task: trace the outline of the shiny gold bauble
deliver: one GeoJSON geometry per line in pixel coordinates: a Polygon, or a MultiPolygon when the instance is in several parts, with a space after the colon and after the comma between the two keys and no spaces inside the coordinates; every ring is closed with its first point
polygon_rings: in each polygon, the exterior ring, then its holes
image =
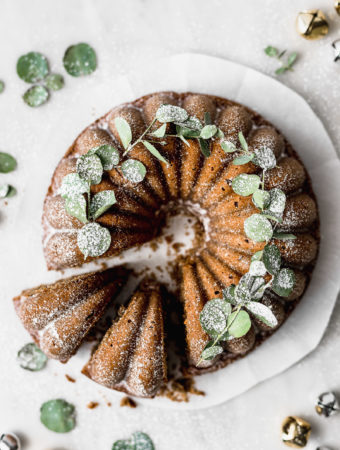
{"type": "Polygon", "coordinates": [[[329,26],[326,17],[321,10],[315,9],[313,10],[308,10],[300,12],[297,17],[296,22],[296,28],[299,34],[304,38],[310,40],[315,40],[319,39],[323,37],[327,34],[329,30],[329,26]]]}
{"type": "Polygon", "coordinates": [[[340,0],[335,0],[334,2],[334,6],[336,11],[339,16],[340,14],[340,0]]]}
{"type": "Polygon", "coordinates": [[[308,422],[303,419],[296,416],[288,416],[284,421],[281,429],[282,433],[281,437],[283,442],[288,446],[294,448],[302,448],[306,446],[311,432],[311,426],[308,422]]]}

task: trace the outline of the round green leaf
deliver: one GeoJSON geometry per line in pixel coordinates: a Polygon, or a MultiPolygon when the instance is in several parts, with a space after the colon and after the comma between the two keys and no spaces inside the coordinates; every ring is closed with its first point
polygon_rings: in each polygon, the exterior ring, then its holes
{"type": "Polygon", "coordinates": [[[128,148],[132,140],[132,133],[131,128],[129,124],[124,118],[120,117],[116,117],[114,120],[115,126],[119,135],[121,141],[124,148],[124,150],[128,148]]]}
{"type": "Polygon", "coordinates": [[[273,232],[272,226],[269,220],[263,216],[259,214],[253,214],[244,221],[244,229],[247,236],[254,241],[257,242],[269,241],[271,239],[273,232]]]}
{"type": "Polygon", "coordinates": [[[81,179],[86,181],[91,184],[98,184],[101,182],[103,171],[103,167],[100,159],[97,155],[93,154],[85,154],[87,155],[80,156],[77,160],[76,169],[78,174],[81,179]]]}
{"type": "Polygon", "coordinates": [[[45,82],[47,88],[54,91],[60,90],[64,85],[64,80],[62,75],[58,74],[51,74],[46,77],[45,82]]]}
{"type": "Polygon", "coordinates": [[[23,80],[28,83],[35,83],[44,79],[48,73],[49,69],[47,60],[45,56],[40,53],[36,52],[30,52],[18,58],[17,67],[17,73],[19,77],[23,80]]]}
{"type": "Polygon", "coordinates": [[[276,158],[272,150],[268,147],[260,147],[262,148],[257,148],[254,150],[255,156],[253,160],[253,163],[265,170],[271,169],[275,167],[276,165],[276,158]]]}
{"type": "Polygon", "coordinates": [[[281,269],[279,273],[275,275],[272,285],[272,288],[275,293],[280,296],[284,297],[288,297],[291,293],[294,287],[295,283],[295,276],[294,271],[290,269],[284,268],[285,269],[281,269]]]}
{"type": "Polygon", "coordinates": [[[267,325],[271,327],[273,327],[277,326],[278,322],[275,316],[269,307],[266,306],[258,302],[254,301],[253,302],[249,302],[246,306],[247,310],[253,314],[254,316],[267,325]]]}
{"type": "Polygon", "coordinates": [[[255,276],[254,278],[253,276],[252,284],[250,292],[251,292],[251,299],[255,299],[258,300],[262,298],[267,286],[264,278],[260,276],[255,276]]]}
{"type": "Polygon", "coordinates": [[[238,157],[236,157],[233,161],[233,165],[242,165],[246,164],[251,161],[254,157],[254,154],[245,154],[238,157]]]}
{"type": "Polygon", "coordinates": [[[263,261],[265,266],[267,270],[270,274],[274,275],[279,272],[281,264],[281,256],[279,248],[275,245],[274,244],[270,245],[266,245],[264,248],[263,253],[263,261]]]}
{"type": "Polygon", "coordinates": [[[63,58],[63,62],[65,70],[72,76],[77,77],[91,74],[97,67],[97,63],[96,54],[93,48],[89,45],[85,43],[80,43],[75,45],[70,46],[66,51],[63,58]]]}
{"type": "Polygon", "coordinates": [[[235,193],[236,193],[242,196],[248,196],[252,194],[257,190],[259,186],[261,181],[260,178],[256,175],[241,174],[239,175],[233,179],[232,183],[232,187],[235,193]]]}
{"type": "Polygon", "coordinates": [[[211,300],[206,303],[200,315],[200,322],[203,329],[211,336],[216,336],[223,332],[226,326],[227,319],[231,312],[231,308],[230,304],[223,299],[216,298],[211,300]]]}
{"type": "Polygon", "coordinates": [[[25,103],[31,107],[36,107],[40,106],[45,103],[48,99],[49,95],[48,90],[43,86],[37,85],[30,88],[25,92],[23,96],[23,101],[24,99],[25,103]]]}
{"type": "Polygon", "coordinates": [[[156,118],[159,122],[164,123],[171,122],[175,122],[180,124],[186,121],[189,117],[189,115],[186,110],[180,107],[172,105],[166,104],[164,104],[159,107],[156,113],[156,118]]]}
{"type": "Polygon", "coordinates": [[[79,231],[77,240],[79,249],[85,257],[85,259],[89,256],[93,257],[97,257],[102,255],[109,249],[111,242],[111,237],[110,233],[108,229],[101,226],[97,223],[89,223],[82,227],[79,231]]]}
{"type": "Polygon", "coordinates": [[[266,191],[258,189],[253,193],[253,195],[252,199],[255,206],[262,210],[268,206],[270,202],[270,193],[266,191]]]}
{"type": "Polygon", "coordinates": [[[8,193],[10,189],[10,186],[7,184],[2,184],[4,185],[0,185],[0,199],[3,198],[7,197],[8,193]]]}
{"type": "Polygon", "coordinates": [[[236,305],[237,303],[236,299],[235,298],[235,285],[230,285],[232,286],[229,286],[225,289],[222,290],[223,298],[224,300],[232,305],[236,305]]]}
{"type": "Polygon", "coordinates": [[[90,204],[90,208],[89,210],[91,218],[95,220],[111,207],[116,201],[115,195],[113,190],[105,190],[95,194],[91,200],[90,204]]]}
{"type": "Polygon", "coordinates": [[[250,265],[249,270],[250,275],[255,276],[263,276],[265,275],[267,271],[265,265],[262,261],[252,261],[250,265]]]}
{"type": "Polygon", "coordinates": [[[223,352],[223,348],[219,345],[214,345],[213,347],[213,341],[210,341],[206,346],[204,350],[202,351],[201,356],[202,360],[211,360],[215,358],[215,357],[223,352]]]}
{"type": "Polygon", "coordinates": [[[114,147],[110,145],[102,145],[98,147],[93,148],[87,153],[90,154],[96,154],[100,159],[104,170],[111,170],[113,167],[118,165],[120,158],[119,151],[114,147]]]}
{"type": "MultiPolygon", "coordinates": [[[[199,119],[193,116],[190,116],[185,122],[181,123],[177,123],[177,125],[181,128],[183,127],[184,129],[191,130],[192,132],[196,131],[196,132],[201,130],[202,129],[202,125],[199,119]]],[[[199,132],[198,135],[199,137],[199,132]]]]}
{"type": "Polygon", "coordinates": [[[130,182],[134,183],[138,183],[142,181],[145,177],[146,173],[146,169],[145,167],[140,161],[132,159],[128,159],[130,160],[126,160],[121,166],[121,169],[125,178],[129,180],[130,182]]]}
{"type": "Polygon", "coordinates": [[[237,151],[237,149],[234,143],[230,141],[224,140],[223,140],[220,145],[223,150],[228,153],[232,153],[236,151],[237,151]]]}
{"type": "Polygon", "coordinates": [[[55,399],[46,402],[41,406],[40,413],[40,419],[43,424],[47,428],[52,431],[60,433],[65,433],[70,431],[74,429],[75,425],[75,407],[71,404],[62,399],[55,399]]]}
{"type": "Polygon", "coordinates": [[[234,337],[237,338],[241,337],[248,333],[248,332],[251,327],[251,321],[249,315],[246,311],[242,310],[238,312],[236,311],[229,316],[228,321],[229,328],[228,329],[229,334],[234,337]]]}
{"type": "Polygon", "coordinates": [[[262,260],[263,253],[262,249],[261,251],[259,251],[253,254],[251,258],[251,261],[258,261],[262,260]]]}
{"type": "Polygon", "coordinates": [[[30,342],[20,349],[17,355],[17,360],[19,364],[23,369],[31,371],[40,371],[45,367],[47,362],[47,358],[45,354],[38,348],[36,344],[30,342]]]}
{"type": "Polygon", "coordinates": [[[154,446],[152,441],[150,437],[145,433],[139,431],[132,433],[132,442],[133,442],[135,446],[135,450],[154,450],[154,446]]]}
{"type": "Polygon", "coordinates": [[[252,285],[253,279],[249,272],[244,275],[241,278],[235,288],[235,299],[237,303],[243,303],[251,300],[251,294],[250,290],[252,285]]]}
{"type": "Polygon", "coordinates": [[[205,125],[202,129],[200,133],[200,137],[204,139],[209,139],[213,137],[216,133],[217,132],[217,128],[216,125],[205,125]]]}
{"type": "Polygon", "coordinates": [[[78,173],[70,173],[63,178],[61,186],[58,192],[61,197],[66,198],[72,198],[81,194],[89,192],[90,188],[89,183],[83,180],[79,177],[78,173]]]}
{"type": "Polygon", "coordinates": [[[65,200],[65,209],[68,214],[79,219],[82,223],[86,223],[88,222],[87,217],[87,206],[86,201],[83,195],[76,195],[72,197],[67,197],[65,200]]]}
{"type": "Polygon", "coordinates": [[[284,211],[286,202],[286,197],[285,193],[281,190],[277,188],[275,188],[270,190],[270,202],[268,208],[269,212],[273,214],[275,216],[281,216],[284,211]]]}
{"type": "Polygon", "coordinates": [[[3,81],[1,79],[0,82],[0,93],[2,93],[4,91],[5,85],[3,81]]]}
{"type": "Polygon", "coordinates": [[[17,163],[14,157],[7,153],[1,152],[0,153],[0,173],[8,173],[12,171],[16,168],[17,164],[17,163]]]}
{"type": "Polygon", "coordinates": [[[16,188],[10,185],[9,184],[9,189],[6,197],[9,198],[10,198],[16,195],[17,192],[16,188]]]}
{"type": "Polygon", "coordinates": [[[112,450],[135,450],[135,446],[136,445],[132,444],[131,440],[119,440],[115,442],[112,447],[112,450]]]}

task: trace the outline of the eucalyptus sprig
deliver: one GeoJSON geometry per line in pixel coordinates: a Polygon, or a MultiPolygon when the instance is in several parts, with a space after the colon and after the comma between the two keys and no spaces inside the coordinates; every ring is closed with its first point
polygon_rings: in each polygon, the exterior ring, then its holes
{"type": "Polygon", "coordinates": [[[276,48],[272,46],[267,46],[264,50],[265,53],[270,57],[276,58],[280,63],[280,67],[274,72],[278,75],[285,73],[287,71],[294,71],[293,66],[297,58],[297,53],[295,52],[291,53],[286,60],[282,60],[282,57],[286,54],[286,50],[280,51],[276,48]]]}
{"type": "Polygon", "coordinates": [[[119,440],[114,443],[111,450],[155,450],[155,447],[151,439],[147,434],[143,432],[138,431],[133,433],[130,439],[123,440],[119,440]]]}
{"type": "MultiPolygon", "coordinates": [[[[16,169],[17,163],[16,159],[8,153],[0,152],[0,173],[8,173],[16,169]]],[[[0,187],[0,199],[12,197],[16,194],[16,189],[12,186],[8,184],[1,184],[0,187]]]]}

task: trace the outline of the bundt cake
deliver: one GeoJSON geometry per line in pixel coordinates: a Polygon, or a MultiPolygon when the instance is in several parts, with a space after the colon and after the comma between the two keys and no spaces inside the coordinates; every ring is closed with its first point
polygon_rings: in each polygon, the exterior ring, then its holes
{"type": "Polygon", "coordinates": [[[69,358],[75,354],[78,348],[90,330],[102,316],[107,306],[117,294],[127,279],[128,271],[120,266],[112,269],[75,276],[61,280],[49,285],[44,285],[31,289],[23,291],[20,296],[14,298],[14,304],[18,315],[26,329],[40,348],[48,357],[57,359],[63,362],[67,362],[69,358]]]}
{"type": "Polygon", "coordinates": [[[136,290],[122,316],[111,327],[107,332],[88,363],[83,369],[83,373],[93,380],[109,388],[123,391],[131,395],[142,397],[154,397],[161,386],[165,383],[167,374],[165,345],[164,340],[164,324],[162,302],[160,287],[157,283],[144,280],[136,290]]]}
{"type": "MultiPolygon", "coordinates": [[[[189,93],[162,92],[146,96],[115,108],[84,130],[74,142],[56,168],[44,202],[43,223],[43,247],[48,268],[56,270],[78,266],[97,258],[83,253],[78,246],[78,233],[87,221],[85,212],[79,219],[66,211],[61,188],[65,176],[76,173],[79,157],[109,147],[119,153],[118,159],[124,161],[125,155],[141,163],[145,170],[142,177],[134,180],[125,176],[121,165],[112,165],[104,170],[102,177],[81,192],[80,202],[84,201],[83,193],[92,196],[102,192],[115,192],[111,202],[93,222],[105,228],[109,238],[103,258],[121,254],[124,250],[151,240],[158,234],[166,216],[174,207],[189,210],[204,229],[198,245],[180,258],[177,265],[178,294],[183,310],[181,322],[185,329],[188,372],[203,373],[224,366],[257,346],[283,323],[305,291],[317,256],[319,233],[318,209],[309,177],[302,163],[291,146],[275,127],[254,111],[232,101],[214,96],[189,93]],[[275,318],[275,326],[270,327],[251,314],[251,326],[243,337],[230,337],[223,342],[223,353],[209,360],[202,360],[201,356],[210,339],[200,323],[200,314],[208,301],[221,296],[224,289],[239,282],[242,276],[248,272],[254,254],[263,250],[267,242],[253,241],[245,232],[245,221],[251,216],[261,212],[251,197],[236,193],[232,183],[239,175],[259,174],[259,166],[253,159],[238,165],[233,160],[240,150],[240,136],[246,139],[244,146],[256,154],[265,148],[275,155],[277,163],[263,172],[263,190],[283,190],[287,199],[281,221],[272,222],[275,232],[289,233],[289,238],[280,238],[276,233],[270,241],[279,249],[284,265],[295,272],[295,287],[283,297],[269,285],[260,303],[270,309],[275,318]],[[179,106],[187,112],[171,123],[156,115],[162,105],[179,106]],[[216,136],[208,142],[194,137],[197,122],[208,125],[216,136]],[[189,134],[179,136],[178,128],[183,120],[183,115],[191,120],[189,134]],[[142,138],[148,130],[153,136],[152,145],[146,146],[142,138]],[[119,122],[125,124],[125,137],[117,127],[119,122]],[[221,136],[233,150],[222,148],[221,136]]],[[[124,314],[108,331],[83,371],[88,377],[108,387],[141,396],[154,396],[166,377],[163,319],[164,310],[170,307],[162,304],[161,291],[155,282],[144,282],[134,294],[124,314]]],[[[41,287],[24,293],[14,301],[25,326],[48,355],[65,361],[74,353],[81,340],[98,316],[96,312],[90,317],[89,309],[102,310],[124,278],[125,274],[121,268],[62,281],[54,287],[41,287]],[[96,295],[86,296],[86,300],[73,292],[73,284],[86,283],[89,276],[96,295]],[[57,289],[66,293],[59,297],[57,289]],[[62,333],[56,330],[60,323],[62,333]],[[68,328],[64,323],[72,320],[68,328]]]]}

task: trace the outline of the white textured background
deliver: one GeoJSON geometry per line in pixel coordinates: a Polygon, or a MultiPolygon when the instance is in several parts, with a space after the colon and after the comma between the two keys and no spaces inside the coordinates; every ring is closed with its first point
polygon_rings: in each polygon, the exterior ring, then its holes
{"type": "MultiPolygon", "coordinates": [[[[26,252],[38,252],[40,240],[39,219],[34,227],[27,229],[20,219],[22,212],[34,208],[40,217],[41,202],[51,174],[46,172],[44,187],[34,183],[34,173],[41,167],[53,167],[74,137],[89,121],[89,110],[93,119],[112,106],[112,100],[119,97],[119,93],[105,93],[107,104],[104,110],[96,110],[96,98],[87,98],[87,88],[97,84],[99,93],[101,78],[109,76],[116,77],[132,70],[138,75],[138,69],[160,57],[186,51],[195,51],[228,58],[269,74],[273,73],[276,63],[262,53],[267,44],[300,52],[294,71],[281,77],[282,82],[302,94],[323,121],[336,147],[340,152],[340,63],[333,63],[330,42],[340,36],[340,18],[334,13],[332,0],[300,0],[281,2],[277,0],[208,0],[172,0],[96,1],[82,0],[36,1],[0,0],[0,78],[6,82],[6,90],[0,97],[0,151],[7,151],[18,157],[19,170],[1,178],[17,186],[19,195],[9,201],[9,206],[0,205],[0,268],[6,268],[6,232],[16,230],[19,242],[24,232],[27,239],[26,252]],[[15,75],[16,60],[22,54],[32,50],[40,51],[48,56],[52,70],[63,73],[61,58],[67,46],[82,41],[91,43],[98,54],[98,70],[88,78],[74,79],[65,74],[66,86],[64,90],[53,94],[49,103],[38,110],[30,110],[19,98],[27,86],[15,75]],[[307,42],[295,33],[294,20],[299,9],[321,7],[330,19],[331,29],[329,36],[318,42],[307,42]],[[49,132],[60,126],[60,141],[50,143],[49,132]],[[84,112],[76,117],[71,113],[75,102],[82,104],[84,112]],[[32,183],[21,183],[20,174],[25,181],[32,175],[32,183]]],[[[313,449],[322,444],[327,445],[333,450],[340,449],[340,414],[327,420],[318,417],[313,410],[315,396],[326,390],[340,391],[339,325],[340,305],[336,307],[326,334],[318,349],[294,367],[222,406],[200,411],[177,412],[151,409],[141,406],[134,410],[119,408],[116,401],[109,409],[102,398],[85,397],[78,382],[74,386],[66,381],[63,391],[57,391],[51,380],[65,372],[78,377],[77,366],[62,370],[56,365],[50,365],[48,372],[33,374],[15,369],[13,349],[28,341],[14,314],[4,305],[24,287],[18,272],[16,285],[9,286],[0,270],[0,283],[4,285],[0,295],[0,349],[2,354],[0,372],[0,432],[8,430],[24,432],[28,450],[109,450],[114,440],[126,437],[137,429],[148,432],[155,442],[157,450],[176,449],[194,449],[273,450],[284,448],[279,439],[279,430],[282,419],[289,414],[301,415],[312,422],[314,432],[308,448],[313,449]],[[61,396],[78,405],[78,426],[71,434],[59,436],[47,431],[38,422],[40,399],[61,396]],[[101,402],[96,410],[88,410],[85,405],[92,400],[101,402]],[[27,396],[15,392],[26,392],[16,385],[26,384],[27,396]]],[[[27,266],[25,274],[33,286],[41,281],[41,275],[31,266],[27,266]]],[[[20,259],[20,251],[12,241],[12,248],[20,259]]],[[[16,267],[13,263],[9,268],[15,274],[16,267]]]]}

